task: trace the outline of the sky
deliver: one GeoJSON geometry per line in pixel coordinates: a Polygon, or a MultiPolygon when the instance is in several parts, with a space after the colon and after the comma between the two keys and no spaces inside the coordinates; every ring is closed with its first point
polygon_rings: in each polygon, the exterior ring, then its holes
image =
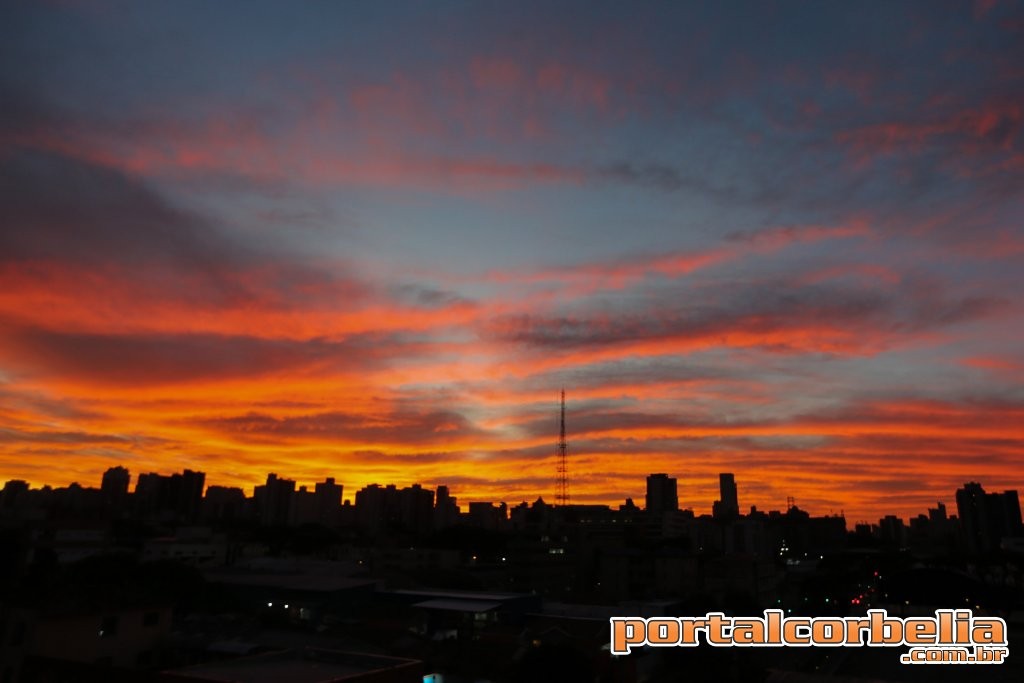
{"type": "Polygon", "coordinates": [[[996,491],[1024,488],[1024,10],[1022,2],[612,2],[5,2],[0,10],[0,480],[25,479],[34,486],[97,485],[105,468],[120,464],[137,474],[201,469],[210,483],[251,488],[273,471],[307,486],[333,475],[347,498],[367,483],[447,485],[459,500],[555,500],[559,391],[565,387],[571,502],[618,504],[631,496],[642,506],[645,475],[662,471],[678,478],[680,505],[709,513],[720,472],[735,472],[741,508],[784,509],[788,495],[812,515],[844,512],[849,522],[920,514],[970,480],[996,491]]]}

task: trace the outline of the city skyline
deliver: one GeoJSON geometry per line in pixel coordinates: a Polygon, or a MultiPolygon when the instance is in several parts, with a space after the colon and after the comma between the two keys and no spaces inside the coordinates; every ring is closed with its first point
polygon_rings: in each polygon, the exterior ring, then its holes
{"type": "MultiPolygon", "coordinates": [[[[320,497],[321,490],[338,499],[338,506],[356,505],[359,494],[371,489],[421,490],[437,496],[437,504],[450,501],[456,512],[471,504],[500,505],[509,510],[516,506],[542,504],[550,508],[584,508],[590,505],[622,510],[633,509],[656,513],[669,512],[685,512],[701,517],[729,520],[748,515],[787,512],[792,509],[818,517],[843,517],[850,532],[861,524],[874,524],[874,520],[850,518],[843,510],[808,510],[791,497],[778,506],[757,501],[747,501],[738,493],[740,487],[733,472],[716,474],[719,498],[704,510],[690,503],[690,499],[680,494],[679,480],[664,473],[651,473],[646,476],[646,491],[639,489],[616,504],[569,503],[564,506],[540,496],[536,499],[517,501],[502,497],[489,500],[462,498],[446,484],[417,482],[406,485],[383,481],[374,481],[357,489],[349,487],[335,475],[324,476],[323,481],[300,481],[283,472],[267,472],[264,480],[249,489],[217,481],[207,481],[205,472],[186,469],[181,473],[143,472],[133,473],[122,465],[113,465],[104,470],[98,486],[75,481],[62,486],[45,485],[53,490],[67,490],[75,486],[116,498],[128,494],[154,497],[160,481],[181,480],[182,491],[190,490],[193,506],[204,500],[211,487],[219,497],[229,491],[239,492],[248,500],[258,499],[270,486],[285,485],[288,495],[303,494],[320,497]]],[[[966,492],[984,493],[982,484],[976,481],[965,481],[956,489],[952,504],[959,508],[963,503],[959,497],[966,492]]],[[[1011,497],[1018,512],[1020,507],[1018,491],[1004,490],[994,495],[1011,497]]],[[[10,480],[0,491],[0,498],[9,483],[15,496],[21,485],[29,484],[21,480],[10,480]]],[[[907,521],[936,510],[930,507],[913,515],[906,515],[907,521]]],[[[886,517],[904,519],[901,515],[889,512],[880,516],[877,521],[884,522],[886,517]]],[[[941,499],[932,502],[945,512],[946,500],[941,499]]],[[[989,483],[992,491],[1002,487],[989,483]]],[[[27,490],[39,491],[46,487],[32,488],[27,490]]]]}
{"type": "Polygon", "coordinates": [[[721,472],[737,473],[740,507],[782,508],[791,495],[801,508],[854,520],[918,514],[969,480],[1024,490],[1024,300],[1024,103],[1024,4],[1012,1],[967,3],[686,5],[394,3],[368,6],[254,3],[8,3],[0,11],[0,94],[0,478],[54,486],[99,481],[105,467],[119,463],[134,473],[196,469],[220,484],[251,489],[274,471],[308,484],[336,475],[351,492],[373,483],[447,485],[460,500],[557,500],[560,389],[566,390],[569,494],[573,503],[620,504],[652,471],[678,478],[681,503],[710,511],[721,472]]]}

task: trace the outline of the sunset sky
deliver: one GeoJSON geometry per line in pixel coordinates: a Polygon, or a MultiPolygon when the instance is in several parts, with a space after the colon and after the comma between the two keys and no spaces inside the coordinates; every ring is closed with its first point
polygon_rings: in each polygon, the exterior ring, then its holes
{"type": "Polygon", "coordinates": [[[741,508],[784,509],[787,495],[813,514],[845,511],[848,522],[920,514],[970,479],[999,491],[1024,485],[1024,2],[947,2],[497,3],[52,2],[0,4],[0,480],[97,486],[103,470],[119,463],[137,474],[202,469],[209,483],[251,488],[272,471],[307,485],[334,475],[350,497],[366,483],[448,485],[460,500],[554,501],[558,390],[566,388],[571,501],[619,504],[629,495],[641,505],[648,472],[678,476],[680,504],[706,514],[717,495],[717,472],[735,472],[741,508]]]}

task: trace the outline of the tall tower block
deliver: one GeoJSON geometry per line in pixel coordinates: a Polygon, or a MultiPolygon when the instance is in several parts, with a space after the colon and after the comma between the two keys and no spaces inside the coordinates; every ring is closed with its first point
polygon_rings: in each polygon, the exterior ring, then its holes
{"type": "Polygon", "coordinates": [[[562,388],[561,395],[560,430],[557,458],[557,481],[556,504],[559,506],[565,506],[569,504],[569,495],[566,434],[565,421],[565,392],[562,388]]]}

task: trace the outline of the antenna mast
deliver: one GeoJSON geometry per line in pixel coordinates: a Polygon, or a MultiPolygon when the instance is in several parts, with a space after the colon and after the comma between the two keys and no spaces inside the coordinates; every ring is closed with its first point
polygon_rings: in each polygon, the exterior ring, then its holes
{"type": "Polygon", "coordinates": [[[558,445],[558,456],[557,471],[558,477],[556,503],[559,506],[565,506],[569,504],[567,455],[566,431],[565,424],[565,393],[564,388],[561,391],[560,434],[558,445]]]}

